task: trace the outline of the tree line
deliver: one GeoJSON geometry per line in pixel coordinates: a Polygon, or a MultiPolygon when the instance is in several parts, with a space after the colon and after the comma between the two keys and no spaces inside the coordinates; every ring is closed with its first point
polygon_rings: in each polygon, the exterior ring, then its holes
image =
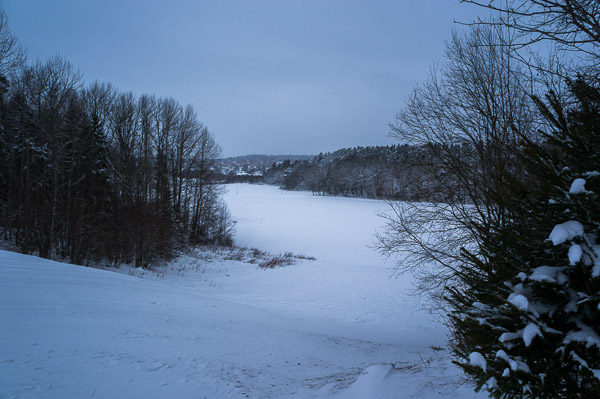
{"type": "Polygon", "coordinates": [[[0,226],[4,239],[13,241],[22,252],[49,258],[61,258],[77,264],[85,264],[102,259],[115,263],[131,263],[141,267],[158,258],[170,258],[177,250],[194,243],[231,244],[231,223],[221,196],[221,189],[212,179],[213,166],[221,151],[214,138],[190,105],[183,106],[173,99],[119,91],[109,83],[84,84],[80,72],[61,56],[55,56],[46,61],[26,62],[24,54],[8,29],[6,15],[2,12],[0,20],[0,226]]]}
{"type": "MultiPolygon", "coordinates": [[[[453,201],[452,197],[458,195],[459,191],[456,187],[458,180],[456,176],[452,175],[438,162],[435,154],[440,148],[434,142],[421,145],[399,145],[358,147],[342,149],[329,153],[322,153],[310,160],[289,161],[274,165],[265,174],[265,181],[271,184],[277,184],[287,190],[309,190],[316,194],[407,201],[425,201],[446,202],[453,201]],[[440,179],[429,179],[434,173],[440,179]]],[[[466,158],[470,152],[470,147],[455,145],[452,151],[466,158]]]]}

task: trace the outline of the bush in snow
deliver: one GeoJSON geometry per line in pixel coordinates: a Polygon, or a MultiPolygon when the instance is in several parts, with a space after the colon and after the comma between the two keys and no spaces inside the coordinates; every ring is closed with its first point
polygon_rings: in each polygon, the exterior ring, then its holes
{"type": "Polygon", "coordinates": [[[600,122],[600,91],[579,80],[570,85],[576,105],[566,111],[552,92],[548,97],[548,105],[537,101],[551,128],[552,133],[541,133],[542,140],[534,142],[523,135],[523,158],[527,173],[519,178],[499,168],[494,178],[506,188],[494,198],[507,217],[493,225],[481,225],[479,236],[481,253],[473,254],[464,249],[464,263],[456,270],[462,284],[449,290],[448,300],[452,308],[452,345],[459,364],[479,389],[484,388],[495,398],[600,398],[600,122]]]}

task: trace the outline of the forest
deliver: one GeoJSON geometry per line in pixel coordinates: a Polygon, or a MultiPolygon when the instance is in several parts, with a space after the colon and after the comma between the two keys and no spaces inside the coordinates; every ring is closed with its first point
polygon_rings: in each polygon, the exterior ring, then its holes
{"type": "MultiPolygon", "coordinates": [[[[276,184],[287,190],[308,190],[319,195],[335,195],[353,197],[406,201],[447,202],[454,201],[453,197],[460,194],[457,186],[458,178],[448,173],[442,164],[438,163],[435,154],[441,149],[432,143],[427,145],[402,145],[359,147],[342,149],[329,153],[322,153],[310,160],[285,161],[274,165],[265,173],[264,181],[270,184],[276,184]],[[439,176],[438,180],[429,179],[432,174],[439,176]]],[[[469,146],[455,146],[453,151],[462,153],[464,158],[470,155],[469,146]]]]}
{"type": "Polygon", "coordinates": [[[44,61],[28,62],[16,39],[8,29],[6,14],[1,13],[0,20],[0,230],[4,239],[14,242],[20,251],[46,258],[59,258],[79,265],[101,260],[145,266],[156,259],[168,259],[178,250],[194,243],[230,244],[232,239],[229,216],[221,197],[221,189],[212,177],[215,162],[221,152],[213,136],[190,105],[184,106],[173,99],[120,91],[109,83],[94,82],[85,85],[81,73],[63,57],[56,56],[44,61]]]}

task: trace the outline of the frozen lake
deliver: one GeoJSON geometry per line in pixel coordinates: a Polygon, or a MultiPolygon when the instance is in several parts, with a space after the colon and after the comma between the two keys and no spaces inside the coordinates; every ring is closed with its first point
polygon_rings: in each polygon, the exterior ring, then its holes
{"type": "Polygon", "coordinates": [[[264,305],[274,307],[271,295],[285,298],[286,302],[281,309],[320,318],[360,323],[373,334],[392,342],[420,344],[426,347],[430,345],[442,345],[445,339],[445,330],[431,320],[430,316],[422,311],[417,299],[410,295],[411,281],[408,275],[397,278],[393,274],[393,262],[387,262],[373,247],[373,235],[384,223],[376,213],[388,207],[384,201],[336,197],[314,196],[309,192],[283,191],[274,186],[242,184],[229,185],[225,198],[236,225],[236,243],[243,246],[254,247],[280,253],[288,251],[315,257],[317,261],[264,273],[262,280],[255,283],[265,287],[254,287],[255,291],[265,293],[264,305]]]}
{"type": "Polygon", "coordinates": [[[323,196],[313,196],[310,192],[300,191],[285,191],[273,186],[242,184],[227,185],[228,191],[225,198],[237,226],[236,242],[240,245],[253,246],[276,252],[290,250],[294,252],[314,256],[322,260],[340,262],[378,268],[386,267],[381,257],[369,247],[372,243],[373,235],[382,224],[382,220],[375,213],[388,207],[384,201],[323,196]]]}

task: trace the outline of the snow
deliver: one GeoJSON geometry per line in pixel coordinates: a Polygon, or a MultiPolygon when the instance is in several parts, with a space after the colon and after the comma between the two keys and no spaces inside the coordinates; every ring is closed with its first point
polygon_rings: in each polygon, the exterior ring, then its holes
{"type": "Polygon", "coordinates": [[[570,353],[574,360],[575,360],[580,363],[583,367],[588,368],[589,368],[589,366],[587,362],[579,356],[576,352],[572,351],[570,353]]]}
{"type": "Polygon", "coordinates": [[[392,398],[397,396],[399,392],[405,392],[407,381],[401,377],[401,373],[394,369],[392,365],[374,365],[367,368],[349,388],[334,396],[337,399],[375,399],[387,397],[392,398]]]}
{"type": "Polygon", "coordinates": [[[600,245],[591,245],[591,249],[593,254],[593,262],[594,262],[592,270],[592,277],[596,277],[600,276],[600,245]]]}
{"type": "Polygon", "coordinates": [[[484,357],[478,352],[474,352],[469,355],[469,364],[480,368],[485,372],[487,368],[487,363],[484,357]]]}
{"type": "Polygon", "coordinates": [[[558,267],[542,266],[534,269],[532,274],[528,278],[531,280],[541,282],[557,282],[558,279],[563,280],[561,273],[565,268],[563,267],[558,267]]]}
{"type": "Polygon", "coordinates": [[[570,353],[573,359],[579,363],[585,368],[589,369],[593,374],[595,378],[600,379],[600,370],[596,369],[591,369],[586,361],[579,356],[576,352],[572,351],[570,353]]]}
{"type": "Polygon", "coordinates": [[[515,361],[509,358],[509,357],[504,350],[499,350],[496,355],[496,357],[506,361],[509,365],[510,369],[514,371],[518,369],[518,363],[515,361]]]}
{"type": "MultiPolygon", "coordinates": [[[[515,360],[510,358],[507,353],[503,350],[499,350],[496,355],[496,357],[505,361],[509,364],[510,370],[515,371],[516,371],[520,370],[528,373],[531,371],[530,370],[529,366],[525,363],[521,361],[515,360]]],[[[508,375],[505,370],[503,374],[507,374],[508,375]]]]}
{"type": "Polygon", "coordinates": [[[576,178],[572,183],[569,192],[571,194],[577,194],[584,193],[586,192],[585,188],[586,180],[582,178],[576,178]]]}
{"type": "Polygon", "coordinates": [[[525,296],[521,295],[510,294],[508,300],[508,301],[516,307],[521,310],[526,311],[528,310],[529,304],[528,300],[525,296]]]}
{"type": "Polygon", "coordinates": [[[118,273],[58,263],[6,251],[0,252],[0,397],[36,398],[127,397],[163,398],[397,398],[453,398],[485,397],[461,384],[463,374],[451,362],[446,351],[432,350],[431,346],[445,346],[446,327],[432,321],[406,289],[413,284],[409,278],[391,278],[391,267],[370,248],[372,233],[383,224],[374,211],[385,208],[385,202],[345,198],[315,197],[305,192],[284,192],[269,186],[232,185],[225,199],[236,222],[238,244],[281,253],[288,251],[318,258],[267,271],[242,261],[183,256],[156,272],[121,267],[118,273]]]}
{"type": "Polygon", "coordinates": [[[585,342],[587,347],[595,346],[600,349],[600,338],[593,329],[587,326],[580,322],[578,322],[579,331],[572,331],[567,334],[563,341],[565,344],[569,344],[571,342],[585,342]]]}
{"type": "Polygon", "coordinates": [[[533,323],[530,323],[524,328],[523,333],[523,339],[526,346],[528,347],[530,346],[533,339],[537,336],[543,337],[542,336],[542,334],[538,326],[533,323]]]}
{"type": "Polygon", "coordinates": [[[581,246],[577,244],[573,244],[569,249],[568,256],[570,265],[574,265],[578,263],[581,259],[582,254],[582,250],[581,246]]]}
{"type": "Polygon", "coordinates": [[[490,377],[486,382],[485,384],[489,387],[491,388],[493,387],[497,387],[497,379],[494,377],[490,377]]]}
{"type": "Polygon", "coordinates": [[[534,337],[538,336],[542,337],[542,334],[537,325],[533,323],[529,323],[524,329],[517,332],[506,332],[502,334],[499,339],[500,342],[503,343],[517,339],[522,338],[526,346],[529,347],[534,337]]]}
{"type": "Polygon", "coordinates": [[[558,245],[563,243],[568,240],[571,240],[576,237],[583,235],[583,227],[581,223],[577,221],[568,221],[561,224],[556,225],[553,229],[549,237],[553,244],[554,245],[558,245]]]}
{"type": "Polygon", "coordinates": [[[500,335],[499,340],[502,343],[510,341],[522,337],[522,333],[519,333],[507,332],[500,335]]]}

